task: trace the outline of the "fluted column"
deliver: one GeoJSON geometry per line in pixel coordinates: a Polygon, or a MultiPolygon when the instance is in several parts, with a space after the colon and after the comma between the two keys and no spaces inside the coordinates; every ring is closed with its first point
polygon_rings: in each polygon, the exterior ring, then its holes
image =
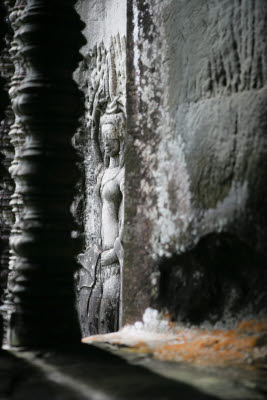
{"type": "Polygon", "coordinates": [[[5,308],[3,305],[7,292],[6,288],[7,284],[9,257],[9,239],[11,228],[14,222],[13,214],[11,209],[10,202],[11,196],[14,190],[14,182],[10,174],[9,169],[14,156],[14,150],[8,135],[11,127],[14,121],[14,115],[8,94],[14,70],[13,63],[10,56],[10,50],[13,33],[9,17],[11,9],[14,4],[14,0],[9,0],[1,4],[2,13],[1,27],[5,27],[4,44],[2,51],[0,53],[0,75],[3,85],[2,92],[4,99],[1,98],[1,107],[4,107],[4,113],[0,118],[0,206],[0,306],[0,312],[5,315],[5,308]]]}
{"type": "MultiPolygon", "coordinates": [[[[14,219],[11,223],[12,228],[9,232],[9,238],[11,241],[13,236],[17,236],[21,233],[18,228],[18,224],[22,213],[23,204],[21,195],[18,192],[18,184],[15,173],[21,148],[24,142],[24,133],[20,118],[14,111],[14,106],[18,91],[20,85],[25,76],[25,70],[24,63],[19,54],[20,44],[15,35],[20,26],[20,18],[28,0],[13,0],[5,2],[8,7],[8,12],[7,16],[10,27],[9,42],[8,50],[6,57],[10,64],[9,89],[10,104],[9,109],[9,113],[12,118],[9,118],[9,123],[5,127],[5,131],[8,136],[8,144],[12,143],[12,149],[10,148],[12,156],[9,159],[8,170],[11,177],[13,186],[10,191],[7,203],[14,219]]],[[[10,314],[14,308],[12,295],[10,290],[14,273],[16,258],[14,251],[10,248],[7,286],[3,295],[4,304],[1,308],[4,318],[5,325],[7,325],[10,314]]],[[[5,331],[8,329],[5,326],[5,331]]]]}
{"type": "Polygon", "coordinates": [[[74,0],[29,0],[21,20],[22,25],[15,35],[15,39],[21,42],[20,56],[24,59],[27,67],[26,76],[20,87],[15,103],[15,110],[20,116],[20,120],[25,130],[26,137],[15,173],[18,184],[18,193],[23,197],[24,209],[23,214],[18,226],[22,234],[11,238],[11,246],[16,255],[13,283],[11,289],[15,308],[11,316],[9,328],[9,343],[13,346],[36,345],[68,342],[79,340],[79,331],[74,304],[73,275],[75,268],[74,256],[77,251],[77,245],[71,237],[72,221],[70,210],[74,185],[77,178],[76,159],[71,143],[71,138],[77,128],[79,116],[83,113],[83,103],[80,92],[72,78],[72,74],[80,58],[78,50],[85,41],[80,33],[84,25],[80,20],[73,7],[74,0]]]}

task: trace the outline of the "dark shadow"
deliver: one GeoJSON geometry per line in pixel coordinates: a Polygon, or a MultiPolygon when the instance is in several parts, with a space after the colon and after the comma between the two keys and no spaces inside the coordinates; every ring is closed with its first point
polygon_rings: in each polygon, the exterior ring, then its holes
{"type": "MultiPolygon", "coordinates": [[[[0,368],[1,380],[0,393],[0,398],[11,399],[47,399],[51,400],[62,399],[74,399],[94,398],[93,394],[100,393],[110,399],[145,399],[172,399],[187,400],[216,399],[216,397],[207,395],[186,384],[162,377],[140,366],[131,365],[121,358],[108,352],[89,345],[82,344],[74,347],[65,347],[55,350],[46,350],[35,352],[36,356],[32,363],[6,351],[2,353],[0,368]],[[47,378],[45,371],[49,371],[50,378],[47,378]],[[57,383],[53,383],[53,377],[57,378],[57,383]]],[[[25,353],[19,353],[23,358],[25,353]]]]}
{"type": "Polygon", "coordinates": [[[182,255],[175,255],[168,259],[163,259],[160,265],[161,276],[158,301],[160,309],[169,311],[174,320],[185,321],[196,323],[209,320],[215,322],[221,319],[226,315],[237,318],[239,314],[243,318],[247,315],[251,317],[252,313],[256,316],[267,314],[267,269],[265,257],[258,253],[235,237],[231,235],[221,233],[208,235],[199,242],[195,248],[182,255]]]}

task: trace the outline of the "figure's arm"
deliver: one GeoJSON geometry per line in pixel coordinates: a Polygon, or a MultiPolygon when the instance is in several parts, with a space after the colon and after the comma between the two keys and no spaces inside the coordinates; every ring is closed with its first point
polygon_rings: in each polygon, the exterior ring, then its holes
{"type": "Polygon", "coordinates": [[[103,89],[101,84],[95,95],[92,115],[89,122],[88,126],[91,130],[90,135],[91,133],[91,138],[93,150],[95,161],[96,166],[103,163],[103,159],[101,151],[99,142],[100,130],[100,117],[101,113],[100,110],[103,105],[106,101],[106,99],[103,95],[103,89]]]}
{"type": "Polygon", "coordinates": [[[103,162],[99,141],[99,137],[100,131],[99,133],[100,123],[100,111],[97,107],[97,109],[95,109],[92,116],[91,127],[91,139],[93,152],[96,166],[97,166],[103,162]]]}
{"type": "Polygon", "coordinates": [[[124,205],[125,181],[125,176],[124,173],[121,181],[120,184],[120,189],[122,197],[122,198],[119,211],[119,238],[122,243],[124,228],[124,205]]]}
{"type": "Polygon", "coordinates": [[[114,243],[114,249],[120,264],[121,268],[123,267],[124,259],[123,235],[124,229],[124,192],[125,194],[124,185],[125,181],[124,174],[120,184],[120,188],[122,196],[122,200],[120,205],[119,216],[119,235],[116,239],[114,243]]]}

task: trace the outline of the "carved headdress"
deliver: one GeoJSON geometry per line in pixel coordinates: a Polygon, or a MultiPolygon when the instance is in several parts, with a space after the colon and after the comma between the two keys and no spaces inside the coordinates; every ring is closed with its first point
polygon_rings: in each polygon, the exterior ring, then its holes
{"type": "Polygon", "coordinates": [[[89,122],[88,126],[91,130],[92,144],[94,148],[96,163],[101,163],[104,157],[104,164],[107,168],[109,164],[109,157],[103,154],[101,142],[105,139],[118,139],[120,142],[120,165],[123,166],[124,152],[124,143],[126,128],[126,87],[125,83],[126,75],[126,63],[125,59],[126,51],[126,41],[125,37],[122,38],[118,35],[112,38],[110,46],[106,49],[103,42],[94,48],[90,64],[95,66],[91,73],[91,78],[88,82],[88,113],[87,118],[89,122]],[[101,128],[105,125],[105,129],[101,128]]]}
{"type": "Polygon", "coordinates": [[[111,125],[116,129],[112,129],[105,134],[105,138],[114,139],[119,139],[120,141],[124,140],[125,134],[126,125],[126,121],[124,113],[122,110],[122,105],[118,102],[118,98],[116,98],[110,103],[109,103],[106,109],[105,113],[100,119],[100,126],[107,125],[111,125]]]}
{"type": "MultiPolygon", "coordinates": [[[[126,76],[126,63],[125,59],[126,51],[126,41],[125,37],[121,38],[119,34],[112,37],[110,46],[107,50],[102,42],[94,48],[92,56],[90,60],[90,65],[95,65],[91,73],[91,78],[88,82],[88,116],[89,126],[91,126],[96,120],[100,110],[102,115],[103,109],[105,110],[100,122],[101,124],[120,124],[120,118],[122,125],[126,125],[121,114],[126,115],[125,109],[126,99],[126,86],[125,82],[126,76]]],[[[120,135],[124,134],[125,130],[123,128],[118,130],[121,132],[120,135]]]]}

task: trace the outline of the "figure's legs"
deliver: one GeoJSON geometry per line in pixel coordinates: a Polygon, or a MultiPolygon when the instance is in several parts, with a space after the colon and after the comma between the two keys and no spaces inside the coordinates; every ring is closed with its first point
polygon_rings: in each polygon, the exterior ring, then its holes
{"type": "Polygon", "coordinates": [[[95,335],[99,333],[100,333],[98,328],[99,324],[99,315],[101,302],[102,294],[102,283],[97,280],[90,297],[88,307],[88,313],[89,331],[89,335],[95,335]]]}
{"type": "Polygon", "coordinates": [[[88,315],[88,298],[90,297],[91,289],[87,288],[82,288],[78,295],[78,313],[80,325],[82,332],[82,337],[86,337],[89,336],[88,315]]]}
{"type": "Polygon", "coordinates": [[[103,334],[106,333],[113,332],[118,330],[119,318],[119,307],[120,285],[120,275],[116,274],[109,277],[103,282],[103,290],[101,303],[100,307],[99,324],[99,333],[103,334]]]}

